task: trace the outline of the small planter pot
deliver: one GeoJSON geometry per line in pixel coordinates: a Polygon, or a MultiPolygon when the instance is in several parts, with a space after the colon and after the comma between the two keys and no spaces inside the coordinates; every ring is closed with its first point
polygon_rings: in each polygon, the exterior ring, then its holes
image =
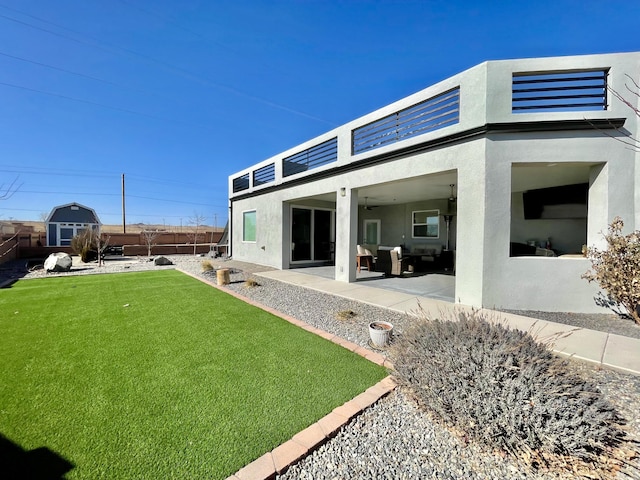
{"type": "Polygon", "coordinates": [[[369,324],[369,331],[372,343],[376,346],[380,347],[384,347],[389,345],[392,334],[393,329],[393,325],[391,323],[382,321],[377,321],[369,324]]]}

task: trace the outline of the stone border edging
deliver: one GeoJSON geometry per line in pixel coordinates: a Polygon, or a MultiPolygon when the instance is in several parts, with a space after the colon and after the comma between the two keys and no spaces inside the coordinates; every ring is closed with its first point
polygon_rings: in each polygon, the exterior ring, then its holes
{"type": "MultiPolygon", "coordinates": [[[[333,436],[352,419],[395,389],[397,384],[390,375],[334,410],[310,426],[295,435],[289,440],[245,466],[226,480],[267,480],[275,478],[276,474],[282,474],[291,466],[318,448],[333,436]]],[[[322,330],[253,300],[247,298],[235,292],[219,286],[216,283],[176,267],[176,270],[258,308],[262,309],[303,329],[320,336],[357,354],[374,363],[387,368],[393,368],[392,363],[379,353],[371,351],[345,339],[322,330]]]]}

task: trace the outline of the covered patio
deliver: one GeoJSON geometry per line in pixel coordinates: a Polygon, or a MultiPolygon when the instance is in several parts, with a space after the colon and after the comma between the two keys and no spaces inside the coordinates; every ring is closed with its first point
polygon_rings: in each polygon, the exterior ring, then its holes
{"type": "MultiPolygon", "coordinates": [[[[453,274],[439,273],[419,273],[407,274],[401,277],[385,277],[381,272],[369,271],[362,269],[357,275],[355,284],[374,287],[407,294],[451,303],[455,303],[455,278],[453,274]]],[[[333,280],[335,275],[333,266],[315,266],[295,269],[294,271],[327,279],[333,280]]]]}

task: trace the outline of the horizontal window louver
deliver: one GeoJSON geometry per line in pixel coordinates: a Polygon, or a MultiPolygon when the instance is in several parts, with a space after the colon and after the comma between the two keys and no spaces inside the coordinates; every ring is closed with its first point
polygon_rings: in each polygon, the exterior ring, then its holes
{"type": "Polygon", "coordinates": [[[258,186],[270,183],[275,180],[275,165],[273,163],[255,170],[253,173],[253,182],[254,186],[258,186]]]}
{"type": "Polygon", "coordinates": [[[283,176],[285,177],[316,168],[337,161],[337,137],[303,151],[289,157],[283,159],[283,176]]]}
{"type": "Polygon", "coordinates": [[[245,190],[249,189],[249,175],[248,173],[238,177],[234,178],[232,184],[234,193],[245,190]]]}
{"type": "Polygon", "coordinates": [[[525,73],[514,73],[512,79],[512,113],[543,111],[572,111],[603,110],[607,109],[607,83],[608,69],[596,70],[555,72],[525,73]]]}
{"type": "Polygon", "coordinates": [[[352,154],[360,153],[423,134],[458,123],[460,106],[460,93],[459,87],[394,113],[376,121],[356,129],[352,133],[352,154]]]}

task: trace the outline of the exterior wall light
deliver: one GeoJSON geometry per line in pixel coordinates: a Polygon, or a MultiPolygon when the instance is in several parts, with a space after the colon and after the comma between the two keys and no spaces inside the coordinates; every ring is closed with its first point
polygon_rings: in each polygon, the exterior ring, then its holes
{"type": "Polygon", "coordinates": [[[346,195],[346,189],[345,187],[341,187],[340,190],[340,195],[341,197],[345,197],[346,195]]]}

